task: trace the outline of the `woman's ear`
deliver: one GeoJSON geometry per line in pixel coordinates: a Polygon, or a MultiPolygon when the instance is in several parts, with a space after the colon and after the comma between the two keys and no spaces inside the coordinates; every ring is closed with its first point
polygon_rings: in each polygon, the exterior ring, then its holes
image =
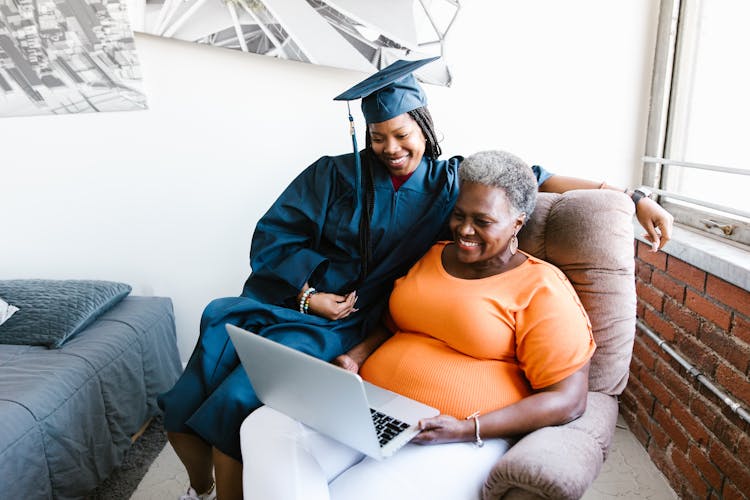
{"type": "Polygon", "coordinates": [[[520,230],[526,221],[526,214],[527,213],[523,212],[516,218],[514,225],[514,231],[516,235],[520,230]]]}

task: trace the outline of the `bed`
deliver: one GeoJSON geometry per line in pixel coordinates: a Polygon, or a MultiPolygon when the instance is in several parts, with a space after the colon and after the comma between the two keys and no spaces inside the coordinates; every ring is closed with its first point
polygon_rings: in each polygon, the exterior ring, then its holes
{"type": "Polygon", "coordinates": [[[176,345],[172,302],[169,298],[125,296],[56,348],[34,345],[0,345],[0,477],[3,483],[0,498],[65,499],[81,498],[89,493],[121,463],[134,435],[157,412],[156,395],[171,387],[182,370],[176,345]]]}

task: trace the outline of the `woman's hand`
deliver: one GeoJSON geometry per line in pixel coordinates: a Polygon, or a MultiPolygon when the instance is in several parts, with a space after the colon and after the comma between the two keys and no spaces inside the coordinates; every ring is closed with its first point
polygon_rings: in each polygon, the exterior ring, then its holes
{"type": "Polygon", "coordinates": [[[330,320],[336,320],[343,319],[358,310],[354,307],[357,297],[356,292],[352,291],[344,297],[336,294],[319,292],[310,296],[308,311],[314,314],[330,320]]]}
{"type": "Polygon", "coordinates": [[[331,360],[331,363],[353,373],[359,373],[359,363],[352,358],[349,354],[343,354],[331,360]]]}
{"type": "Polygon", "coordinates": [[[646,231],[644,237],[652,243],[651,251],[656,252],[664,246],[671,237],[674,217],[654,201],[645,197],[639,200],[636,206],[636,216],[642,226],[646,231]]]}
{"type": "Polygon", "coordinates": [[[391,332],[387,329],[381,321],[374,327],[362,341],[347,352],[333,359],[331,363],[354,373],[358,373],[360,368],[364,365],[369,356],[384,342],[391,336],[391,332]]]}
{"type": "Polygon", "coordinates": [[[411,442],[421,444],[435,444],[453,442],[470,441],[474,441],[475,437],[474,424],[474,420],[459,420],[454,417],[447,415],[437,415],[439,416],[420,420],[418,424],[421,431],[411,442]]]}

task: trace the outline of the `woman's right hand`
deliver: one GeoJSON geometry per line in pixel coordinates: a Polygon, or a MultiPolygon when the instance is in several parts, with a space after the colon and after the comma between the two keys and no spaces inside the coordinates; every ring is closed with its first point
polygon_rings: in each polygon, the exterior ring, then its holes
{"type": "Polygon", "coordinates": [[[345,296],[341,296],[336,294],[320,292],[312,295],[309,300],[308,312],[330,320],[337,320],[345,318],[359,309],[354,308],[357,297],[355,290],[345,296]]]}

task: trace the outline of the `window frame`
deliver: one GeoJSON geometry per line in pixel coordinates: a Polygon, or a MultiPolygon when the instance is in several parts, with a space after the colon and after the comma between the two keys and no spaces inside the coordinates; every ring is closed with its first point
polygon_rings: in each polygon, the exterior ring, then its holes
{"type": "Polygon", "coordinates": [[[666,178],[666,174],[670,168],[684,168],[679,166],[670,166],[669,152],[671,139],[670,121],[678,105],[679,96],[673,92],[681,69],[680,52],[681,44],[692,42],[684,40],[684,35],[680,28],[685,25],[686,8],[686,0],[660,0],[660,5],[655,53],[651,85],[651,94],[645,152],[643,159],[643,170],[642,181],[645,186],[652,187],[657,195],[657,201],[675,217],[675,223],[750,251],[750,223],[741,216],[713,211],[709,209],[670,200],[667,191],[662,191],[666,178]]]}

